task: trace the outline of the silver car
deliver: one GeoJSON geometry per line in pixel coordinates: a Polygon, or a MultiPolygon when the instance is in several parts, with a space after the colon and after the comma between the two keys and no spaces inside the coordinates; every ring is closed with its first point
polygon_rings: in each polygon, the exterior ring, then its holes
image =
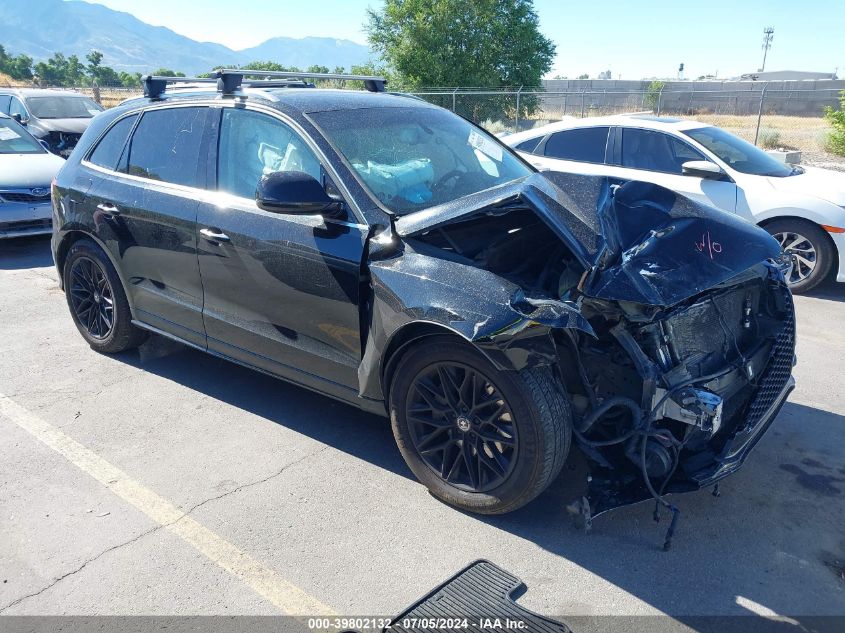
{"type": "Polygon", "coordinates": [[[52,180],[65,163],[63,159],[48,151],[22,126],[6,115],[0,113],[0,239],[30,235],[49,234],[52,229],[52,218],[50,190],[52,180]]]}
{"type": "Polygon", "coordinates": [[[79,93],[65,90],[30,88],[18,89],[0,88],[0,114],[6,114],[27,127],[30,134],[39,140],[43,140],[52,152],[65,158],[69,155],[94,116],[104,109],[91,99],[79,93]]]}

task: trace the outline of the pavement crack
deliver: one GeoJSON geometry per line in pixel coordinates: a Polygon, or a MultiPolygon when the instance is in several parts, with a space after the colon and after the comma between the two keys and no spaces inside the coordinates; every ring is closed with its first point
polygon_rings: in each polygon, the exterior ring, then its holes
{"type": "Polygon", "coordinates": [[[277,471],[261,479],[255,481],[242,484],[226,492],[204,500],[192,506],[178,519],[174,523],[189,515],[199,508],[208,503],[219,500],[236,493],[244,489],[256,486],[267,482],[279,476],[291,467],[295,466],[309,458],[316,456],[329,448],[329,446],[324,446],[313,452],[307,454],[294,461],[287,464],[277,471]]]}
{"type": "Polygon", "coordinates": [[[51,582],[39,590],[23,596],[0,608],[0,614],[28,599],[35,597],[47,591],[65,579],[78,573],[90,564],[106,554],[129,545],[158,530],[166,526],[164,525],[157,525],[149,529],[124,542],[117,544],[106,549],[94,556],[86,560],[78,567],[56,578],[51,582]]]}
{"type": "Polygon", "coordinates": [[[317,450],[307,454],[294,461],[287,464],[273,473],[258,480],[240,485],[224,493],[206,499],[195,504],[185,511],[177,518],[166,523],[159,524],[145,531],[126,541],[105,549],[96,555],[86,560],[76,568],[56,578],[51,582],[39,590],[23,596],[0,608],[0,614],[28,599],[35,597],[49,590],[65,579],[78,573],[96,560],[109,553],[132,544],[141,539],[159,530],[167,528],[179,522],[204,505],[221,499],[234,494],[242,490],[262,484],[279,476],[292,467],[327,450],[330,447],[326,445],[317,450]]]}

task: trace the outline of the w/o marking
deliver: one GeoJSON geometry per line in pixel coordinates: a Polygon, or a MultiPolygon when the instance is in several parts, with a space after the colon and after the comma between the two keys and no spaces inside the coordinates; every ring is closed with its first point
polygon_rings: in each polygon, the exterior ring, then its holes
{"type": "Polygon", "coordinates": [[[58,429],[0,393],[0,414],[26,431],[102,484],[119,497],[134,506],[165,529],[176,535],[219,566],[240,579],[257,593],[285,613],[295,615],[334,615],[333,611],[325,605],[207,528],[188,516],[175,505],[131,478],[127,474],[58,429]]]}

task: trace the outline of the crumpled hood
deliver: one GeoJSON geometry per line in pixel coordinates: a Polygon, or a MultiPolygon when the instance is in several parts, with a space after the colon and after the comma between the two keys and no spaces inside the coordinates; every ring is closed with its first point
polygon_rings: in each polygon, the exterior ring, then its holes
{"type": "Polygon", "coordinates": [[[400,217],[395,222],[395,228],[398,234],[404,237],[425,232],[447,223],[482,212],[492,212],[517,207],[533,208],[541,216],[572,250],[574,254],[585,267],[592,266],[603,249],[604,240],[601,234],[601,225],[596,212],[595,197],[600,179],[591,177],[572,177],[577,181],[565,190],[553,184],[554,174],[545,175],[537,173],[529,177],[463,197],[441,205],[400,217]]]}
{"type": "Polygon", "coordinates": [[[804,167],[805,173],[781,178],[773,177],[767,177],[768,181],[775,190],[812,196],[826,200],[838,206],[845,206],[845,173],[832,170],[810,167],[804,167]]]}
{"type": "Polygon", "coordinates": [[[735,277],[753,266],[780,257],[780,246],[765,231],[735,215],[695,202],[660,186],[641,182],[625,182],[620,186],[605,177],[547,172],[458,199],[449,203],[398,218],[394,225],[401,237],[418,234],[481,212],[490,213],[516,207],[533,208],[561,238],[584,267],[593,271],[583,291],[586,295],[607,300],[621,300],[659,306],[670,306],[735,277]]]}
{"type": "Polygon", "coordinates": [[[15,189],[40,187],[49,190],[52,180],[65,163],[65,159],[48,152],[34,154],[0,154],[0,189],[15,189]]]}
{"type": "Polygon", "coordinates": [[[29,125],[31,133],[37,130],[45,134],[52,132],[58,132],[78,134],[82,134],[87,128],[92,120],[91,118],[64,118],[62,119],[33,119],[29,125]]]}
{"type": "Polygon", "coordinates": [[[699,204],[660,186],[641,182],[629,182],[617,188],[607,201],[602,215],[608,240],[608,252],[584,292],[589,296],[610,300],[622,300],[658,306],[670,306],[732,279],[752,267],[768,260],[777,260],[780,256],[780,246],[766,231],[732,214],[699,204]]]}

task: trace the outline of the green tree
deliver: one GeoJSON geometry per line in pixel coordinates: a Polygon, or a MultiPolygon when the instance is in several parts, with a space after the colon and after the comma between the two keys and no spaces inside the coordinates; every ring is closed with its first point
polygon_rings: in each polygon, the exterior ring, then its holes
{"type": "Polygon", "coordinates": [[[260,70],[278,72],[301,72],[300,68],[293,66],[286,66],[270,61],[256,61],[239,67],[240,69],[247,70],[260,70]]]}
{"type": "Polygon", "coordinates": [[[312,73],[321,73],[326,74],[330,72],[329,68],[327,66],[319,65],[312,65],[308,67],[307,72],[312,73]]]}
{"type": "MultiPolygon", "coordinates": [[[[387,0],[381,10],[368,9],[368,21],[365,26],[370,44],[386,62],[390,70],[391,88],[410,90],[423,87],[451,87],[464,86],[494,88],[511,87],[540,88],[543,75],[549,71],[555,54],[555,44],[539,32],[539,21],[531,0],[387,0]]],[[[473,100],[465,113],[477,121],[499,114],[516,103],[512,98],[500,99],[473,100]]],[[[520,111],[523,116],[536,108],[536,100],[526,98],[521,101],[520,111]]]]}
{"type": "Polygon", "coordinates": [[[120,84],[124,87],[130,88],[139,87],[142,74],[139,72],[134,73],[120,72],[119,77],[120,84]]]}
{"type": "Polygon", "coordinates": [[[659,101],[663,90],[665,86],[665,82],[658,80],[653,80],[648,87],[644,99],[644,105],[654,111],[658,110],[659,101]]]}
{"type": "Polygon", "coordinates": [[[8,75],[14,79],[21,80],[28,80],[32,78],[32,69],[33,59],[21,53],[17,56],[9,54],[4,47],[0,44],[0,72],[8,75]]]}
{"type": "Polygon", "coordinates": [[[825,117],[830,123],[833,129],[828,135],[826,142],[826,149],[834,154],[845,155],[845,90],[840,93],[840,108],[836,110],[829,106],[825,106],[825,117]]]}
{"type": "Polygon", "coordinates": [[[185,73],[166,68],[160,68],[150,73],[150,75],[162,76],[185,77],[185,73]]]}
{"type": "Polygon", "coordinates": [[[578,76],[577,79],[581,80],[585,80],[589,79],[589,74],[585,73],[578,76]]]}

